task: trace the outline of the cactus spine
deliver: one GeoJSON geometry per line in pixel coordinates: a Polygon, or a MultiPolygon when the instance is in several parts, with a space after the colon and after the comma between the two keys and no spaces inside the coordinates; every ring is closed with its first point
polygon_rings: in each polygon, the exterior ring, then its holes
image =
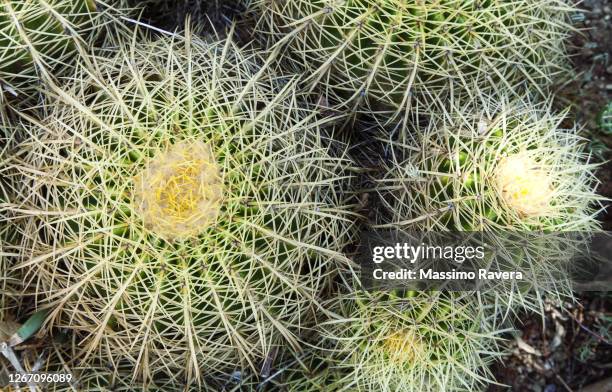
{"type": "MultiPolygon", "coordinates": [[[[486,316],[486,308],[467,298],[413,292],[409,295],[400,297],[394,294],[374,294],[370,296],[359,295],[341,298],[336,309],[343,319],[331,321],[322,327],[331,344],[331,372],[321,373],[320,377],[326,376],[333,386],[330,390],[373,391],[439,391],[480,390],[492,377],[487,367],[501,352],[497,346],[501,330],[497,329],[486,316]]],[[[305,380],[305,386],[311,382],[305,380]]]]}
{"type": "Polygon", "coordinates": [[[491,1],[321,0],[257,0],[250,6],[260,13],[259,32],[270,37],[278,45],[289,45],[291,49],[283,60],[292,61],[305,70],[312,87],[319,84],[340,102],[359,102],[364,96],[370,109],[395,112],[420,103],[419,109],[427,111],[433,99],[443,99],[449,91],[461,91],[465,96],[477,97],[479,91],[488,93],[502,89],[523,90],[527,82],[534,89],[544,88],[553,78],[566,74],[564,40],[571,28],[567,22],[574,6],[563,0],[548,1],[536,0],[516,2],[491,1]]]}
{"type": "Polygon", "coordinates": [[[92,46],[102,26],[110,21],[109,17],[114,11],[103,2],[95,0],[1,0],[0,5],[0,82],[2,89],[1,94],[6,99],[16,96],[18,101],[22,101],[34,93],[41,80],[46,83],[54,74],[64,72],[68,65],[71,65],[80,48],[85,49],[92,46]]]}

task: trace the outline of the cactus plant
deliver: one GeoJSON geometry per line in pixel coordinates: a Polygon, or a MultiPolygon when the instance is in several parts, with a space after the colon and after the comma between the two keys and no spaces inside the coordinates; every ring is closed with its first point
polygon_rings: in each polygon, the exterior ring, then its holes
{"type": "Polygon", "coordinates": [[[360,294],[339,297],[335,309],[342,318],[322,324],[323,333],[332,345],[330,351],[332,355],[326,359],[332,366],[314,378],[305,378],[302,383],[311,389],[299,387],[295,391],[312,390],[313,380],[320,380],[322,376],[330,383],[327,390],[376,391],[454,391],[479,390],[492,378],[487,367],[501,352],[497,346],[500,334],[504,331],[497,328],[486,315],[486,309],[464,297],[411,292],[400,296],[395,293],[376,293],[369,295],[360,294]]]}
{"type": "Polygon", "coordinates": [[[29,1],[3,0],[0,4],[0,82],[1,86],[0,97],[7,99],[17,95],[17,101],[22,101],[34,92],[41,79],[48,79],[55,73],[63,72],[78,53],[78,47],[87,48],[91,46],[102,26],[113,19],[106,17],[116,12],[102,1],[94,0],[51,0],[29,1]]]}
{"type": "MultiPolygon", "coordinates": [[[[584,151],[584,143],[576,128],[563,129],[561,125],[565,116],[551,113],[551,105],[546,103],[534,104],[526,101],[502,99],[486,99],[479,108],[472,104],[452,110],[433,120],[415,136],[405,134],[399,138],[386,178],[380,180],[378,189],[389,216],[379,221],[379,227],[421,231],[480,231],[489,233],[503,244],[508,232],[561,233],[565,232],[590,233],[598,230],[600,225],[595,216],[600,211],[602,198],[595,193],[597,182],[593,173],[596,165],[588,162],[588,156],[584,151]]],[[[534,284],[545,290],[544,280],[554,280],[548,288],[555,295],[570,294],[566,279],[571,253],[564,253],[569,243],[556,241],[548,242],[535,238],[528,253],[512,256],[512,266],[528,273],[534,284]]],[[[534,308],[532,301],[522,297],[523,305],[534,308]]],[[[511,302],[513,298],[505,293],[499,298],[511,302]]]]}
{"type": "Polygon", "coordinates": [[[455,391],[480,390],[492,380],[488,366],[502,355],[501,335],[510,330],[497,327],[495,318],[489,317],[489,306],[482,306],[469,295],[454,295],[397,290],[391,293],[377,292],[373,293],[357,292],[350,294],[342,293],[325,305],[335,313],[334,319],[320,324],[317,329],[319,333],[317,339],[323,339],[323,344],[317,342],[318,348],[309,350],[296,358],[286,359],[276,370],[275,377],[270,381],[271,391],[303,392],[380,391],[455,391]]]}
{"type": "Polygon", "coordinates": [[[334,274],[334,268],[344,257],[339,253],[349,238],[353,220],[343,188],[351,180],[343,145],[329,141],[324,127],[336,119],[319,117],[317,112],[300,106],[294,83],[262,68],[255,51],[238,49],[232,41],[207,43],[187,33],[187,38],[145,39],[136,34],[97,59],[95,68],[81,67],[73,84],[58,92],[58,104],[49,106],[49,116],[41,121],[31,119],[22,125],[29,138],[17,146],[8,164],[8,178],[21,189],[10,208],[11,221],[29,228],[25,233],[30,242],[21,247],[21,269],[28,273],[41,299],[58,307],[52,315],[56,323],[82,336],[84,353],[115,363],[128,360],[135,368],[133,375],[149,381],[160,372],[188,382],[202,382],[206,376],[231,369],[257,369],[276,346],[300,351],[300,332],[307,327],[319,304],[318,297],[334,274]]]}
{"type": "MultiPolygon", "coordinates": [[[[183,382],[178,382],[172,378],[166,379],[158,379],[146,385],[138,382],[133,382],[132,369],[128,364],[117,364],[90,362],[85,366],[76,365],[81,354],[76,341],[76,337],[54,330],[55,336],[46,335],[34,340],[23,346],[14,346],[15,355],[13,360],[18,367],[25,372],[30,373],[38,372],[52,377],[51,381],[42,383],[34,383],[27,385],[27,389],[23,388],[25,383],[20,383],[21,389],[15,384],[10,383],[9,374],[14,374],[18,372],[13,363],[6,360],[0,355],[0,387],[4,391],[9,392],[13,391],[18,392],[25,390],[32,391],[57,392],[92,391],[106,392],[110,390],[118,392],[125,391],[147,390],[152,392],[173,391],[201,391],[210,392],[219,390],[205,385],[199,388],[190,388],[183,382]]],[[[20,324],[15,322],[0,322],[0,342],[7,340],[20,328],[20,324]]],[[[227,391],[239,391],[227,387],[227,391]]]]}
{"type": "Polygon", "coordinates": [[[307,71],[307,79],[312,86],[320,85],[340,102],[359,102],[363,96],[371,109],[394,113],[420,101],[419,110],[428,109],[433,99],[442,98],[449,90],[462,91],[465,95],[477,96],[479,91],[492,92],[501,88],[520,89],[526,82],[534,89],[543,88],[554,78],[565,73],[564,40],[571,28],[568,22],[570,13],[574,10],[572,3],[564,0],[533,0],[517,2],[488,1],[374,0],[254,0],[250,7],[260,13],[259,32],[268,36],[278,50],[287,43],[291,50],[282,58],[297,64],[307,71]]]}

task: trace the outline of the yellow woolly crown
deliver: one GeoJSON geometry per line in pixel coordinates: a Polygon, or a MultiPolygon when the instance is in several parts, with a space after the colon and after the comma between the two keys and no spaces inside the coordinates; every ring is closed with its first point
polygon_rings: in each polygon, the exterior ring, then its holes
{"type": "Polygon", "coordinates": [[[553,193],[550,177],[547,172],[538,167],[537,162],[532,158],[524,154],[517,154],[506,157],[501,161],[497,171],[497,183],[503,199],[520,214],[526,216],[532,216],[541,214],[547,212],[549,208],[553,193]]]}
{"type": "Polygon", "coordinates": [[[403,330],[393,334],[385,339],[383,343],[383,348],[392,360],[396,362],[407,363],[413,362],[420,357],[420,353],[424,351],[419,338],[413,330],[403,330]]]}
{"type": "Polygon", "coordinates": [[[171,146],[168,150],[156,155],[147,166],[135,179],[135,201],[136,207],[147,227],[161,236],[171,239],[188,237],[197,234],[214,222],[219,214],[223,188],[218,166],[214,159],[210,146],[201,142],[181,142],[171,146]]]}

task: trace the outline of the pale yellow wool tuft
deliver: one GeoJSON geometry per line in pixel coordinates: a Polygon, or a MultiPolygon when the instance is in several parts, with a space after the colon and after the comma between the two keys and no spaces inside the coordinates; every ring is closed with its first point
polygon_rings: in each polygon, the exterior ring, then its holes
{"type": "Polygon", "coordinates": [[[545,170],[541,169],[536,161],[525,154],[516,154],[505,158],[500,163],[497,172],[496,178],[498,186],[502,196],[506,203],[520,214],[524,216],[532,216],[544,214],[549,210],[551,201],[553,197],[553,188],[551,182],[550,176],[545,170]]]}
{"type": "Polygon", "coordinates": [[[392,361],[399,362],[407,364],[415,361],[421,356],[418,354],[423,352],[422,344],[418,336],[411,330],[403,330],[393,334],[384,340],[383,345],[384,350],[389,356],[392,361]]]}
{"type": "Polygon", "coordinates": [[[162,237],[172,239],[189,237],[198,234],[214,223],[220,211],[223,189],[219,168],[215,160],[210,146],[201,142],[180,142],[153,157],[145,169],[135,179],[135,206],[147,227],[162,237]]]}

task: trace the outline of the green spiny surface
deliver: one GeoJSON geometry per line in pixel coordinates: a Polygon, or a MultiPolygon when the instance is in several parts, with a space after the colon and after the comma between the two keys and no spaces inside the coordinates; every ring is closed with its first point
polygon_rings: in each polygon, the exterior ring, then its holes
{"type": "Polygon", "coordinates": [[[549,105],[501,99],[498,103],[491,100],[480,109],[460,108],[440,116],[414,136],[405,136],[405,144],[398,144],[399,152],[384,182],[393,197],[386,200],[394,213],[394,223],[421,217],[415,225],[424,230],[478,230],[513,229],[527,231],[591,231],[600,227],[594,216],[597,210],[596,180],[593,174],[595,165],[588,163],[588,156],[584,151],[584,141],[578,134],[578,128],[564,129],[561,124],[565,116],[552,113],[549,105]]]}
{"type": "MultiPolygon", "coordinates": [[[[55,382],[31,384],[37,392],[71,392],[78,391],[107,392],[111,391],[118,392],[148,391],[153,392],[189,392],[193,391],[214,392],[221,390],[216,384],[207,382],[199,386],[191,385],[169,378],[152,381],[144,383],[135,376],[132,368],[129,364],[94,361],[82,366],[78,364],[81,353],[75,336],[71,336],[54,329],[55,336],[48,334],[30,342],[26,345],[14,347],[22,369],[27,372],[37,372],[54,377],[55,382]]],[[[14,367],[0,355],[0,386],[3,392],[19,392],[24,390],[23,382],[20,389],[9,382],[8,374],[16,373],[14,367]]],[[[6,337],[6,332],[12,335],[19,327],[19,323],[13,322],[0,322],[0,342],[6,337]]],[[[226,392],[237,392],[241,390],[227,382],[226,392]]],[[[244,382],[245,387],[251,385],[244,382]]]]}
{"type": "MultiPolygon", "coordinates": [[[[487,234],[492,241],[497,241],[507,252],[508,259],[502,263],[524,273],[528,284],[537,286],[554,297],[571,295],[567,280],[575,244],[601,228],[596,218],[603,199],[596,194],[597,181],[594,175],[595,164],[589,163],[583,140],[576,129],[563,129],[564,115],[553,114],[549,105],[503,99],[486,99],[480,107],[459,107],[435,118],[415,135],[405,134],[394,143],[394,156],[387,168],[385,179],[380,179],[378,187],[382,202],[390,215],[379,220],[379,228],[434,232],[457,231],[479,231],[487,234]],[[525,232],[524,237],[530,241],[526,247],[513,243],[511,232],[525,232]]],[[[509,291],[498,291],[498,300],[510,305],[515,302],[534,310],[541,310],[541,298],[522,297],[527,286],[517,293],[515,286],[509,291]]]]}
{"type": "Polygon", "coordinates": [[[253,52],[238,50],[231,41],[208,44],[195,38],[149,41],[137,35],[127,39],[118,51],[105,53],[97,59],[95,69],[81,68],[72,85],[58,91],[57,104],[49,106],[49,116],[41,121],[31,119],[22,126],[29,137],[17,146],[4,168],[17,196],[9,207],[12,224],[25,227],[26,242],[20,249],[22,260],[19,266],[33,281],[39,300],[53,304],[55,325],[67,328],[81,337],[84,355],[113,363],[126,360],[135,367],[134,374],[144,381],[157,379],[158,373],[189,382],[201,381],[209,374],[239,368],[257,369],[273,348],[300,350],[299,335],[317,308],[318,296],[331,279],[352,226],[349,205],[345,203],[343,188],[351,176],[344,170],[351,164],[340,146],[330,143],[322,127],[336,119],[320,119],[316,112],[300,108],[293,84],[269,75],[253,52]]]}
{"type": "Polygon", "coordinates": [[[565,59],[564,40],[572,28],[567,23],[569,15],[574,9],[570,2],[563,0],[497,1],[433,0],[254,0],[250,7],[261,14],[257,30],[281,48],[287,43],[291,50],[282,52],[285,60],[293,61],[306,70],[308,82],[314,86],[320,84],[330,96],[336,96],[339,102],[354,102],[366,97],[370,107],[395,111],[420,102],[419,109],[426,110],[433,99],[444,98],[446,91],[457,90],[473,97],[481,91],[489,92],[500,89],[522,89],[527,82],[532,89],[544,88],[554,78],[565,74],[565,59]]]}
{"type": "Polygon", "coordinates": [[[295,391],[314,390],[315,381],[321,383],[324,378],[330,391],[453,391],[480,390],[492,379],[487,367],[501,352],[498,346],[499,336],[503,331],[495,327],[486,315],[487,310],[466,296],[409,292],[405,294],[379,294],[341,297],[333,309],[343,318],[325,323],[322,327],[323,334],[332,345],[327,360],[331,366],[313,378],[305,377],[302,384],[308,388],[296,387],[295,391]]]}
{"type": "Polygon", "coordinates": [[[1,0],[0,5],[0,82],[2,86],[2,94],[8,97],[16,95],[19,101],[27,97],[41,80],[57,72],[65,71],[78,53],[78,47],[88,48],[94,41],[103,19],[110,12],[103,1],[87,0],[1,0]]]}

